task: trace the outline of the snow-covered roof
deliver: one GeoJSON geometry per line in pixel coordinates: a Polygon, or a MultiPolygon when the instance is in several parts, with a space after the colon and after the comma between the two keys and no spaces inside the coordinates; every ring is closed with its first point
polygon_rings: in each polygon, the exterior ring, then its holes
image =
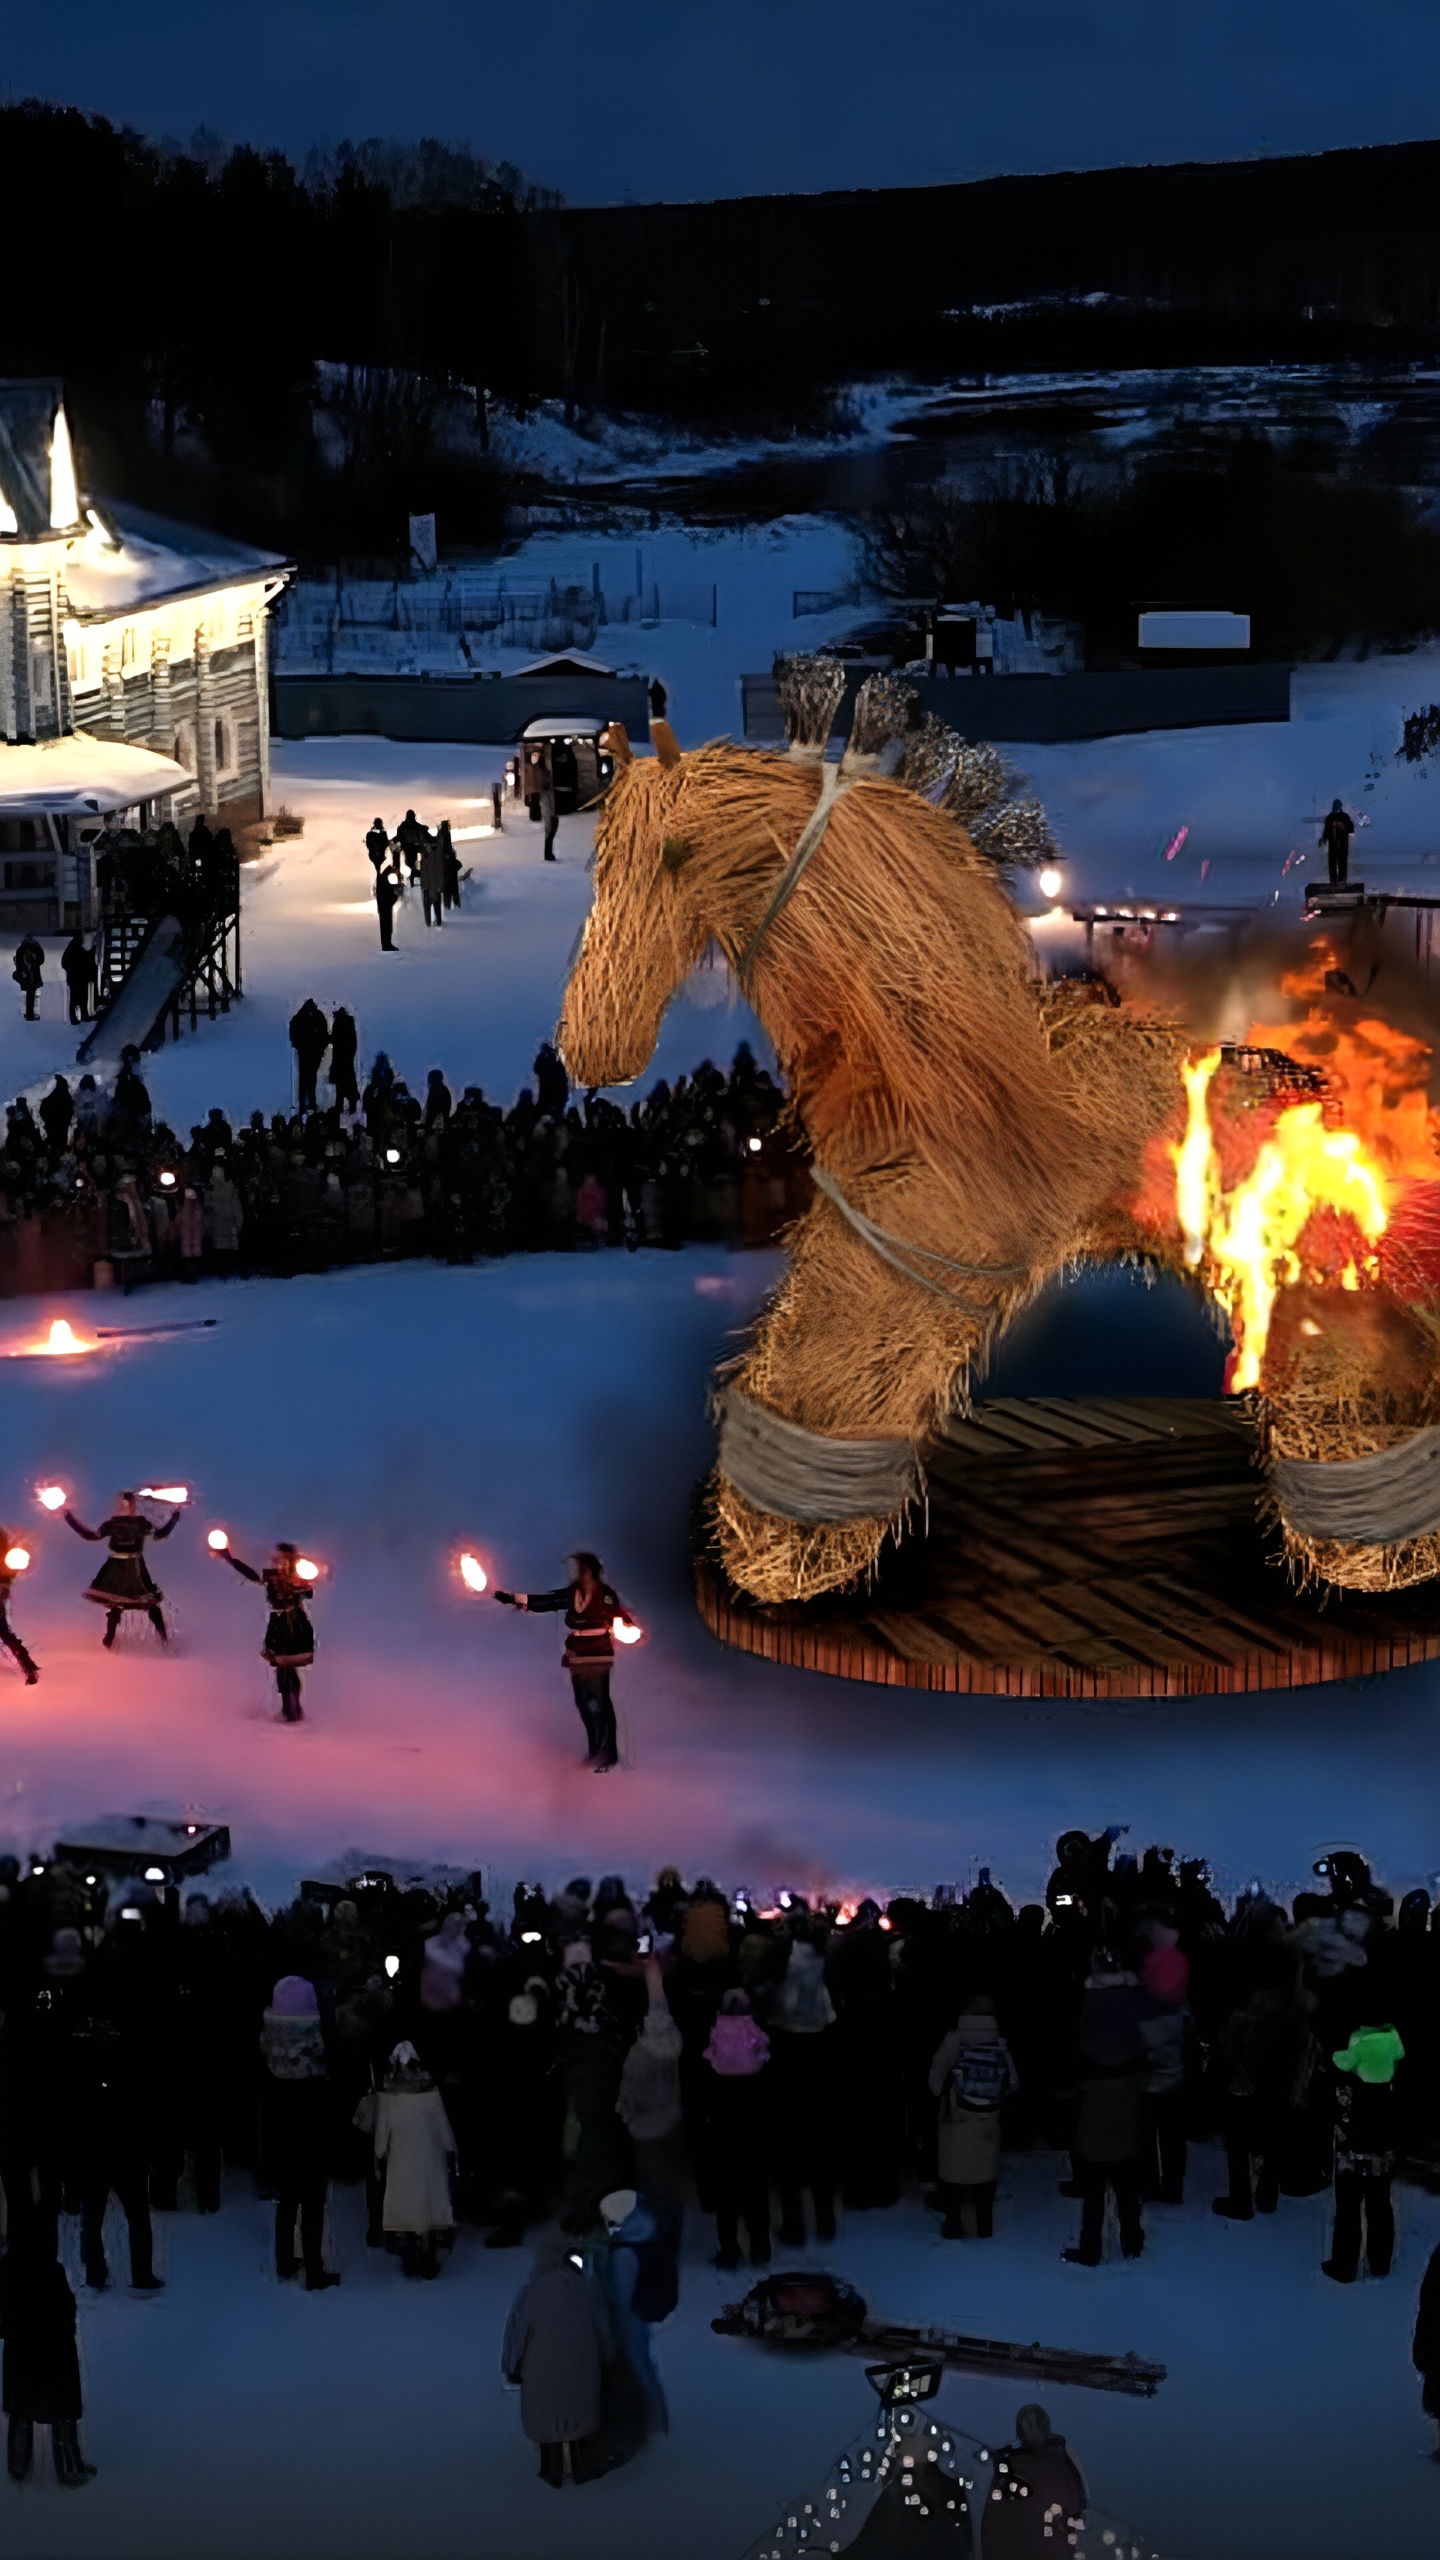
{"type": "Polygon", "coordinates": [[[603,717],[585,714],[566,716],[549,716],[536,719],[527,725],[521,734],[523,740],[561,739],[571,737],[595,737],[601,734],[609,724],[608,715],[603,717]]]}
{"type": "Polygon", "coordinates": [[[0,743],[0,809],[8,813],[82,815],[113,812],[180,791],[193,779],[177,761],[152,751],[78,733],[31,744],[0,743]]]}
{"type": "Polygon", "coordinates": [[[554,676],[572,673],[608,677],[616,675],[615,667],[577,650],[566,650],[537,660],[513,670],[519,676],[554,676]]]}
{"type": "Polygon", "coordinates": [[[229,537],[118,504],[103,509],[103,521],[69,551],[65,576],[71,610],[79,621],[101,620],[174,597],[200,593],[243,583],[283,578],[294,565],[280,555],[234,541],[229,537]],[[106,538],[112,529],[118,541],[106,538]]]}

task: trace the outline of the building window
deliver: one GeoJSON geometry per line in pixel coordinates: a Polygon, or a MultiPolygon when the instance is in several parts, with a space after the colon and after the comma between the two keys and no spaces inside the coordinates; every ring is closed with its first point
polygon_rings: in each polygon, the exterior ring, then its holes
{"type": "Polygon", "coordinates": [[[120,654],[120,664],[122,670],[133,667],[136,661],[136,632],[133,625],[127,624],[122,628],[120,654]]]}
{"type": "Polygon", "coordinates": [[[214,725],[214,758],[217,772],[222,773],[229,770],[231,762],[229,745],[228,726],[224,719],[216,718],[214,725]]]}

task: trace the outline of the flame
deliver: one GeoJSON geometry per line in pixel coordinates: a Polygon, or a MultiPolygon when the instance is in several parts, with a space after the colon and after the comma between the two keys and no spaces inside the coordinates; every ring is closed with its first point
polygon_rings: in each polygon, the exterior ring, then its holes
{"type": "Polygon", "coordinates": [[[297,1560],[294,1568],[296,1577],[303,1582],[312,1583],[318,1580],[320,1573],[320,1566],[307,1558],[302,1557],[297,1560]]]}
{"type": "Polygon", "coordinates": [[[178,1506],[186,1504],[189,1497],[188,1489],[185,1485],[147,1486],[139,1488],[139,1497],[178,1506]]]}
{"type": "Polygon", "coordinates": [[[229,1546],[228,1534],[222,1528],[212,1528],[207,1535],[207,1545],[212,1552],[219,1554],[226,1552],[229,1546]]]}
{"type": "Polygon", "coordinates": [[[477,1594],[484,1592],[488,1586],[488,1576],[478,1557],[467,1551],[459,1557],[459,1570],[466,1587],[477,1594]]]}
{"type": "Polygon", "coordinates": [[[7,1549],[4,1558],[4,1564],[7,1570],[17,1573],[26,1569],[29,1565],[31,1560],[29,1551],[20,1544],[7,1549]]]}
{"type": "Polygon", "coordinates": [[[47,1339],[35,1346],[36,1352],[49,1356],[68,1356],[82,1353],[97,1347],[93,1344],[77,1337],[68,1321],[62,1318],[52,1321],[47,1339]]]}
{"type": "Polygon", "coordinates": [[[59,1510],[65,1505],[67,1498],[66,1490],[60,1485],[50,1485],[37,1488],[37,1498],[42,1506],[48,1511],[54,1512],[59,1510]]]}
{"type": "MultiPolygon", "coordinates": [[[[1226,1190],[1209,1113],[1209,1088],[1221,1054],[1213,1050],[1183,1068],[1188,1103],[1186,1135],[1172,1152],[1176,1173],[1176,1205],[1190,1268],[1205,1263],[1208,1285],[1231,1318],[1237,1346],[1226,1384],[1235,1394],[1258,1385],[1275,1302],[1281,1287],[1307,1276],[1301,1241],[1317,1212],[1329,1211],[1349,1220],[1372,1245],[1384,1234],[1389,1218],[1390,1184],[1357,1130],[1326,1127],[1322,1105],[1313,1100],[1280,1111],[1248,1171],[1226,1190]]],[[[1344,1265],[1340,1286],[1353,1292],[1364,1284],[1353,1252],[1344,1265]]],[[[1369,1256],[1365,1268],[1373,1276],[1379,1265],[1369,1256]]]]}
{"type": "Polygon", "coordinates": [[[637,1624],[618,1616],[612,1620],[611,1633],[615,1640],[626,1645],[638,1643],[642,1637],[643,1631],[637,1624]]]}

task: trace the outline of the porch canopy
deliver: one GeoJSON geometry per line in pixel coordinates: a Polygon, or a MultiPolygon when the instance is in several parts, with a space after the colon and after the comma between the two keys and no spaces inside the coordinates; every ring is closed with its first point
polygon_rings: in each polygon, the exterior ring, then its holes
{"type": "Polygon", "coordinates": [[[147,747],[138,747],[77,733],[31,744],[0,743],[0,814],[32,816],[47,814],[79,819],[111,813],[175,794],[189,786],[193,778],[181,764],[147,747]]]}

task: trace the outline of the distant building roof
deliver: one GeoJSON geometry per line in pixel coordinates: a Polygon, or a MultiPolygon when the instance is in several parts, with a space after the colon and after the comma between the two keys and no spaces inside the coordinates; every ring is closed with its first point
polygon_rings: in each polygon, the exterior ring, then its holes
{"type": "Polygon", "coordinates": [[[232,538],[124,505],[105,506],[101,528],[70,553],[66,568],[66,586],[72,610],[80,621],[103,619],[171,598],[234,585],[240,581],[281,578],[294,566],[281,555],[237,542],[232,538]],[[110,530],[118,537],[118,548],[105,538],[110,530]]]}
{"type": "Polygon", "coordinates": [[[612,677],[616,674],[615,668],[589,655],[572,650],[541,658],[514,671],[517,675],[526,677],[576,675],[612,677]]]}
{"type": "Polygon", "coordinates": [[[0,812],[31,815],[47,812],[76,816],[110,813],[183,790],[194,778],[181,764],[153,751],[77,733],[29,744],[0,743],[0,812]]]}
{"type": "Polygon", "coordinates": [[[563,739],[574,737],[598,737],[609,724],[608,715],[576,714],[538,718],[527,725],[521,734],[523,740],[563,739]]]}

